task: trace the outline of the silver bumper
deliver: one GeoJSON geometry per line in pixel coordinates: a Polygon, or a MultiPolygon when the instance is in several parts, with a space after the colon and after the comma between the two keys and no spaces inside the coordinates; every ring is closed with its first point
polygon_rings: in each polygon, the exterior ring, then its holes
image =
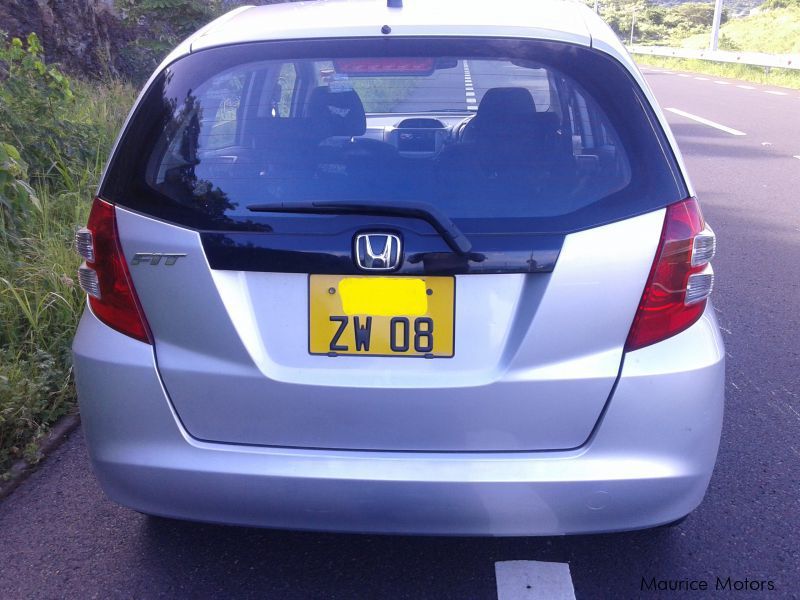
{"type": "Polygon", "coordinates": [[[159,380],[152,347],[123,336],[99,322],[88,309],[83,317],[73,347],[82,420],[94,468],[101,485],[111,499],[142,512],[191,520],[293,529],[444,535],[552,535],[636,529],[670,522],[691,512],[702,500],[714,466],[720,436],[724,399],[724,351],[710,305],[704,317],[688,330],[668,341],[628,354],[616,390],[591,438],[579,450],[523,453],[405,453],[309,450],[206,443],[189,437],[180,423],[159,380]]]}

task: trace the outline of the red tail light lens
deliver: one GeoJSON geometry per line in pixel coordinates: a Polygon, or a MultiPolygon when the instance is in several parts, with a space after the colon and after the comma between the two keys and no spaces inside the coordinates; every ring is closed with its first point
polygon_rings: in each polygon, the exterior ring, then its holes
{"type": "Polygon", "coordinates": [[[668,206],[661,238],[654,262],[625,346],[626,351],[631,351],[656,343],[683,331],[696,322],[704,312],[713,282],[713,273],[709,264],[715,248],[713,232],[706,228],[698,203],[694,197],[668,206]]]}
{"type": "Polygon", "coordinates": [[[114,205],[97,198],[94,201],[86,228],[79,231],[77,236],[79,252],[87,259],[80,271],[79,278],[82,286],[89,293],[89,302],[93,312],[100,320],[115,329],[138,340],[152,344],[151,334],[134,289],[119,241],[116,223],[114,205]],[[87,239],[92,248],[87,248],[87,239]]]}

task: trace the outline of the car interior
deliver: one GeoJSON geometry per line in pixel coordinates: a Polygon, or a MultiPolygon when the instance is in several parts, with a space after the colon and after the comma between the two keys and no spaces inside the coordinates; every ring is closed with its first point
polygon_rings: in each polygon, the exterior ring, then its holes
{"type": "Polygon", "coordinates": [[[374,77],[369,87],[356,77],[340,76],[309,60],[220,74],[193,98],[178,132],[171,136],[158,165],[154,186],[172,197],[181,196],[190,202],[212,187],[231,200],[232,210],[241,211],[250,202],[317,200],[427,201],[436,204],[454,218],[485,217],[489,205],[493,216],[519,216],[535,203],[537,214],[556,215],[570,212],[624,187],[630,178],[630,165],[607,119],[578,86],[553,72],[547,74],[548,106],[538,106],[530,88],[514,84],[514,77],[486,77],[502,84],[483,90],[476,110],[446,106],[437,111],[437,98],[404,107],[403,97],[425,92],[421,83],[376,87],[374,77]],[[368,111],[362,98],[382,110],[368,111]]]}

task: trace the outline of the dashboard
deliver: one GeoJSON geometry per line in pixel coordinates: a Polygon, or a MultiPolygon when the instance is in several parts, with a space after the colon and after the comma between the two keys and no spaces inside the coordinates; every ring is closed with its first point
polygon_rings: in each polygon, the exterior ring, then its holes
{"type": "Polygon", "coordinates": [[[400,155],[406,158],[429,158],[437,156],[451,139],[455,128],[470,117],[459,115],[443,117],[426,117],[398,115],[368,115],[368,124],[367,131],[364,136],[387,143],[395,147],[400,155]]]}

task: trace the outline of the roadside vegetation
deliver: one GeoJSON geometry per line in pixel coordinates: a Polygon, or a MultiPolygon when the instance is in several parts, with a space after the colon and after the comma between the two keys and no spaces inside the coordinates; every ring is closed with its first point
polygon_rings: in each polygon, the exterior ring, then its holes
{"type": "Polygon", "coordinates": [[[778,86],[795,89],[800,89],[800,71],[787,69],[767,68],[730,63],[723,63],[711,61],[652,56],[648,55],[636,54],[634,58],[638,64],[677,71],[685,71],[717,77],[737,79],[761,84],[778,86]]]}
{"type": "MultiPolygon", "coordinates": [[[[614,0],[613,2],[600,0],[600,15],[623,41],[627,43],[633,38],[633,43],[673,46],[679,46],[682,41],[690,36],[708,34],[712,25],[714,9],[713,3],[703,2],[688,2],[670,6],[664,6],[648,0],[614,0]]],[[[728,12],[724,11],[723,22],[728,20],[728,12]]],[[[593,5],[593,0],[586,0],[588,4],[593,5]]]]}
{"type": "Polygon", "coordinates": [[[18,457],[36,461],[37,441],[57,418],[75,409],[69,345],[85,299],[75,280],[79,260],[72,247],[74,230],[85,222],[95,185],[111,144],[135,95],[132,86],[119,82],[87,83],[68,77],[42,59],[43,53],[37,37],[33,34],[25,40],[0,38],[0,477],[18,457]]]}
{"type": "MultiPolygon", "coordinates": [[[[616,0],[604,3],[600,2],[600,14],[623,41],[641,45],[654,45],[693,49],[705,49],[709,46],[713,17],[714,2],[687,2],[669,6],[649,0],[616,0]]],[[[800,0],[767,0],[754,6],[725,0],[718,46],[721,50],[775,54],[800,54],[800,0]],[[729,8],[740,12],[735,17],[729,12],[729,8]]],[[[635,59],[641,64],[677,70],[690,71],[720,77],[736,78],[757,83],[800,89],[800,70],[767,68],[709,61],[659,57],[637,54],[635,59]]],[[[585,0],[592,5],[594,0],[585,0]]]]}
{"type": "MultiPolygon", "coordinates": [[[[698,49],[708,48],[710,39],[714,10],[714,2],[683,2],[669,6],[655,0],[600,0],[600,15],[624,42],[645,45],[658,45],[698,49]]],[[[723,9],[720,32],[719,47],[723,50],[785,54],[800,53],[800,0],[768,0],[751,9],[744,6],[737,7],[740,12],[733,14],[735,3],[730,0],[725,0],[723,9]]],[[[595,0],[585,0],[590,6],[595,0]]]]}

